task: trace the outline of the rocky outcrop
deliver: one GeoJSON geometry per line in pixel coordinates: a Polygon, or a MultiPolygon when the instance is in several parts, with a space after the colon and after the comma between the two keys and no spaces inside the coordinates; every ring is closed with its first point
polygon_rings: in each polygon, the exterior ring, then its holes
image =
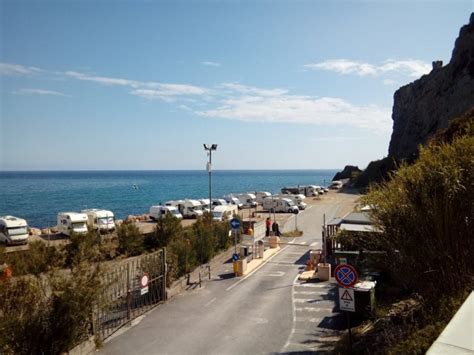
{"type": "Polygon", "coordinates": [[[463,114],[474,106],[474,12],[470,18],[469,24],[462,27],[449,63],[443,67],[440,61],[433,62],[433,69],[429,74],[424,76],[412,83],[402,87],[394,93],[393,120],[393,129],[389,149],[389,157],[393,158],[410,160],[418,154],[418,146],[425,143],[438,130],[447,127],[450,120],[463,114]]]}
{"type": "Polygon", "coordinates": [[[344,167],[343,171],[339,172],[336,173],[332,180],[332,181],[344,179],[349,179],[357,177],[362,171],[356,166],[354,166],[348,165],[344,167]]]}

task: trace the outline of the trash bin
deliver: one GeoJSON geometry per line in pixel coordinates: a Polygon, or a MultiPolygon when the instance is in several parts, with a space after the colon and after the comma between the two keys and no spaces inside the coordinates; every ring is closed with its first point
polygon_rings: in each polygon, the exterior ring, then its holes
{"type": "Polygon", "coordinates": [[[356,315],[364,317],[369,316],[372,314],[375,308],[375,289],[376,281],[361,281],[354,286],[355,310],[356,315]]]}
{"type": "Polygon", "coordinates": [[[317,267],[318,267],[317,275],[320,281],[327,281],[330,279],[331,271],[331,264],[327,263],[318,263],[317,267]]]}
{"type": "Polygon", "coordinates": [[[259,258],[263,258],[264,256],[264,243],[261,239],[259,242],[258,240],[258,256],[259,258]]]}

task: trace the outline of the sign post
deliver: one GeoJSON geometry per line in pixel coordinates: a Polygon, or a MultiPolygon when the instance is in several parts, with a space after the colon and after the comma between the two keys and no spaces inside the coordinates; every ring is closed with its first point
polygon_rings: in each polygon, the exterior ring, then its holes
{"type": "Polygon", "coordinates": [[[340,310],[346,312],[348,335],[349,333],[349,342],[350,350],[352,353],[352,340],[350,320],[350,312],[355,312],[355,296],[353,286],[357,283],[358,277],[357,272],[354,267],[348,264],[340,264],[334,269],[334,273],[337,283],[342,287],[339,287],[339,305],[340,310]]]}
{"type": "Polygon", "coordinates": [[[234,218],[230,220],[230,225],[234,234],[234,254],[237,254],[237,233],[240,228],[241,224],[239,219],[235,218],[234,218]]]}
{"type": "Polygon", "coordinates": [[[148,273],[144,272],[140,280],[140,287],[141,287],[140,291],[140,295],[144,295],[144,294],[148,293],[149,289],[148,285],[149,281],[149,277],[148,273]]]}

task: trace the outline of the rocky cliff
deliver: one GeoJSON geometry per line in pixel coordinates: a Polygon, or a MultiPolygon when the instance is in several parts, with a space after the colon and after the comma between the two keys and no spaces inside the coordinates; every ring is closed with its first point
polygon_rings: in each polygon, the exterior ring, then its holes
{"type": "Polygon", "coordinates": [[[439,129],[446,128],[450,120],[461,115],[474,106],[474,12],[470,17],[470,23],[461,28],[459,36],[456,40],[450,63],[443,67],[440,61],[433,62],[433,69],[429,74],[424,76],[412,83],[402,87],[395,92],[392,117],[393,121],[393,130],[389,147],[389,157],[412,160],[417,154],[419,144],[423,144],[439,129]]]}

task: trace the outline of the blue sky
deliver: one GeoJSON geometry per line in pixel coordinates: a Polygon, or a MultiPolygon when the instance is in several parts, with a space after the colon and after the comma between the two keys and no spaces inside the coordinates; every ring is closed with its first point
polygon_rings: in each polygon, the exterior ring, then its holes
{"type": "Polygon", "coordinates": [[[346,163],[366,167],[368,162],[386,156],[392,127],[391,112],[394,90],[430,71],[432,59],[448,62],[460,27],[467,22],[473,9],[473,1],[119,1],[1,1],[0,89],[0,170],[149,169],[203,169],[207,159],[201,143],[218,143],[218,150],[213,156],[214,169],[299,169],[342,168],[346,163]]]}

